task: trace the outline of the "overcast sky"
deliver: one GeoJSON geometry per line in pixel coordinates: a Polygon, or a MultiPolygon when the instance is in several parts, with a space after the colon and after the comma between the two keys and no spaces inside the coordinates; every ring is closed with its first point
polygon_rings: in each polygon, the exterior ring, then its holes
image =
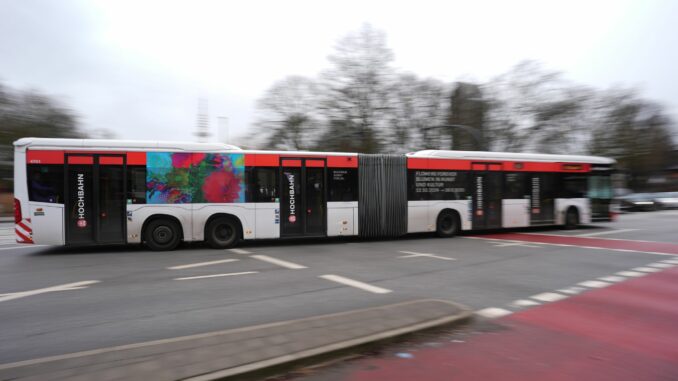
{"type": "Polygon", "coordinates": [[[276,81],[290,75],[314,76],[328,66],[327,58],[338,39],[368,23],[386,33],[389,47],[394,51],[396,68],[451,82],[458,79],[485,80],[502,73],[524,59],[540,60],[548,69],[563,71],[570,80],[599,87],[621,85],[639,88],[644,96],[664,103],[675,118],[678,114],[678,1],[438,1],[278,1],[107,1],[0,0],[0,82],[20,89],[33,88],[59,99],[79,115],[84,129],[111,129],[119,138],[140,139],[193,140],[199,97],[208,99],[211,128],[216,132],[218,116],[227,116],[231,138],[250,132],[256,116],[255,101],[276,81]]]}

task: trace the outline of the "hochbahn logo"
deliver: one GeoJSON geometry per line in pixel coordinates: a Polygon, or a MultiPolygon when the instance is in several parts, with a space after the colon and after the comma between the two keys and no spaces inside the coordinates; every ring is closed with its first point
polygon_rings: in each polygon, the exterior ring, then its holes
{"type": "Polygon", "coordinates": [[[77,226],[81,228],[85,228],[87,226],[87,222],[85,216],[85,195],[84,174],[78,172],[77,179],[77,222],[77,226]]]}
{"type": "Polygon", "coordinates": [[[289,197],[289,215],[288,219],[290,223],[296,223],[296,206],[294,180],[294,174],[287,174],[288,181],[289,197]]]}

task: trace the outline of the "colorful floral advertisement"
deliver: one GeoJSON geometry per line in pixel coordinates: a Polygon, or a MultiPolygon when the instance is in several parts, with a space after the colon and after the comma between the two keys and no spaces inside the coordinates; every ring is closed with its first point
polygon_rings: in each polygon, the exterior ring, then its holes
{"type": "Polygon", "coordinates": [[[241,203],[245,201],[244,166],[244,154],[148,152],[147,157],[147,173],[146,177],[147,191],[147,204],[203,203],[241,203]]]}

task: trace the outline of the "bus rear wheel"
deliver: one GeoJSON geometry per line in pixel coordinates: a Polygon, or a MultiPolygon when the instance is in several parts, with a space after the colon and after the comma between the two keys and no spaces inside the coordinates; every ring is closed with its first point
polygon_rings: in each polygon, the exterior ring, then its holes
{"type": "Polygon", "coordinates": [[[149,248],[154,251],[165,251],[174,250],[179,244],[181,240],[180,226],[176,222],[169,219],[157,219],[150,222],[144,231],[144,241],[149,248]]]}
{"type": "Polygon", "coordinates": [[[437,221],[436,232],[438,236],[443,237],[453,237],[458,233],[459,229],[459,219],[457,213],[449,210],[443,210],[439,215],[437,221]]]}
{"type": "Polygon", "coordinates": [[[237,244],[240,237],[240,226],[234,218],[224,217],[218,217],[209,223],[206,229],[206,239],[209,246],[215,249],[223,249],[233,247],[237,244]]]}

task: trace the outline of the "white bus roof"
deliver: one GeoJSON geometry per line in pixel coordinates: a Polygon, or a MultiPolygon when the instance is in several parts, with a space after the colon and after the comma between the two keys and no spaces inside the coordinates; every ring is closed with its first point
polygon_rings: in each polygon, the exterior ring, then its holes
{"type": "Polygon", "coordinates": [[[205,143],[137,140],[81,139],[43,138],[23,138],[14,142],[14,145],[19,148],[24,148],[48,150],[111,150],[144,151],[177,151],[200,152],[220,152],[237,151],[241,153],[250,153],[292,155],[296,154],[301,155],[338,156],[357,156],[357,153],[302,151],[258,150],[243,150],[237,146],[220,143],[205,143]]]}
{"type": "MultiPolygon", "coordinates": [[[[13,143],[18,149],[27,149],[25,148],[52,150],[70,149],[77,150],[100,150],[115,149],[165,151],[207,152],[211,151],[222,152],[235,151],[251,153],[286,154],[319,155],[338,155],[357,156],[356,153],[323,152],[303,151],[285,151],[243,150],[237,146],[220,143],[204,143],[161,141],[129,140],[95,139],[29,138],[21,138],[13,143]]],[[[616,160],[604,157],[576,155],[563,155],[528,153],[489,152],[477,151],[424,150],[406,154],[408,157],[419,158],[452,159],[479,160],[489,161],[496,160],[543,162],[555,162],[605,164],[616,164],[616,160]]]]}
{"type": "Polygon", "coordinates": [[[37,148],[50,150],[65,149],[126,149],[137,149],[141,150],[146,149],[159,150],[182,151],[198,152],[203,151],[242,151],[239,147],[222,143],[189,143],[183,142],[161,141],[125,140],[99,139],[68,139],[46,138],[23,138],[14,142],[14,146],[28,148],[37,148]]]}
{"type": "Polygon", "coordinates": [[[476,160],[498,160],[519,161],[542,162],[555,162],[578,163],[601,164],[613,164],[617,162],[614,159],[596,156],[572,155],[539,154],[535,153],[519,153],[497,152],[473,151],[430,150],[423,150],[407,154],[408,157],[423,158],[457,159],[476,160]]]}

